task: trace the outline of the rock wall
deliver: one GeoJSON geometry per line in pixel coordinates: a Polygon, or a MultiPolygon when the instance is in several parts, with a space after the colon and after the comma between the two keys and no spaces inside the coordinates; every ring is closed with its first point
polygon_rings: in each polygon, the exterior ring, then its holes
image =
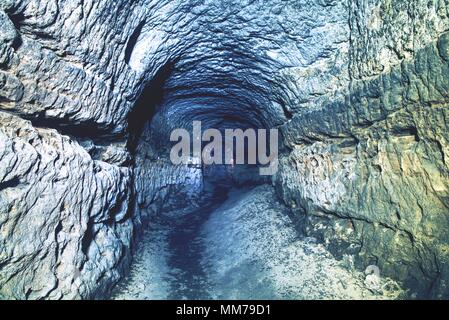
{"type": "Polygon", "coordinates": [[[48,1],[1,1],[0,6],[0,251],[0,295],[5,298],[26,299],[76,299],[103,296],[122,275],[130,261],[133,227],[131,218],[133,171],[129,164],[130,156],[126,148],[127,115],[139,92],[141,79],[128,66],[123,56],[129,38],[141,18],[135,9],[137,2],[48,1]]]}
{"type": "Polygon", "coordinates": [[[147,125],[140,139],[135,155],[136,168],[135,173],[135,180],[134,184],[137,191],[136,199],[135,222],[141,225],[145,225],[162,213],[189,211],[193,207],[199,205],[199,201],[204,195],[204,189],[203,170],[201,166],[196,164],[175,166],[170,161],[165,154],[158,155],[158,150],[155,150],[151,132],[151,126],[147,125]]]}
{"type": "Polygon", "coordinates": [[[30,123],[14,116],[0,111],[0,210],[1,214],[0,263],[0,280],[1,296],[19,299],[66,299],[90,297],[107,292],[113,282],[118,280],[130,259],[130,243],[133,227],[128,215],[128,205],[130,198],[130,170],[92,160],[88,153],[76,142],[52,129],[35,128],[30,123]]]}
{"type": "MultiPolygon", "coordinates": [[[[129,261],[134,227],[157,211],[176,191],[157,193],[165,187],[187,182],[191,169],[157,168],[157,155],[166,150],[144,142],[151,135],[163,143],[172,128],[184,127],[194,120],[202,120],[206,127],[279,127],[282,132],[283,152],[279,172],[274,181],[280,198],[296,210],[304,231],[320,237],[338,255],[348,251],[357,255],[360,268],[377,263],[384,274],[405,282],[415,296],[448,297],[448,135],[447,121],[449,45],[447,0],[401,0],[233,1],[153,1],[3,0],[0,4],[0,294],[9,298],[83,298],[101,296],[120,277],[129,261]],[[158,123],[151,131],[144,124],[152,119],[158,123]]],[[[196,171],[191,182],[200,181],[196,171]]]]}
{"type": "Polygon", "coordinates": [[[315,111],[295,117],[282,128],[285,141],[291,149],[289,156],[283,159],[277,181],[279,193],[285,201],[308,216],[303,225],[306,232],[320,235],[336,253],[349,251],[357,254],[359,265],[365,267],[370,264],[377,264],[385,274],[405,282],[412,296],[444,298],[448,296],[448,240],[447,233],[449,220],[448,183],[448,96],[449,84],[446,76],[449,67],[447,58],[448,42],[447,23],[448,5],[442,1],[423,2],[418,1],[352,1],[350,8],[351,43],[349,56],[350,74],[349,92],[343,102],[333,102],[315,111]]]}

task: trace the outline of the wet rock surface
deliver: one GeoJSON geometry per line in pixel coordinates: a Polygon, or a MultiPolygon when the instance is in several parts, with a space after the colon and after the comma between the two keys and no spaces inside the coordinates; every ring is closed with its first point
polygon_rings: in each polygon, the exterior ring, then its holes
{"type": "MultiPolygon", "coordinates": [[[[203,168],[195,166],[173,167],[168,163],[169,135],[172,128],[189,127],[194,119],[203,122],[204,128],[281,128],[280,170],[273,180],[278,198],[288,207],[301,232],[318,240],[338,259],[351,254],[359,271],[376,264],[382,274],[404,283],[411,297],[448,298],[449,258],[448,113],[449,32],[448,3],[439,0],[361,1],[308,0],[290,1],[157,1],[153,0],[88,2],[72,0],[10,0],[0,2],[0,295],[5,298],[52,299],[104,297],[127,270],[133,250],[147,224],[157,220],[162,213],[202,207],[201,192],[205,188],[203,168]]],[[[159,266],[148,265],[155,272],[151,286],[159,286],[159,266]]],[[[168,243],[150,236],[163,250],[168,243]]],[[[298,250],[307,250],[298,242],[298,250]]]]}
{"type": "Polygon", "coordinates": [[[179,218],[159,221],[147,230],[137,251],[136,259],[132,265],[130,278],[119,286],[114,296],[115,299],[377,299],[396,299],[403,296],[404,292],[392,279],[380,277],[370,284],[365,281],[370,278],[362,272],[356,271],[349,261],[339,262],[333,258],[329,252],[313,238],[300,238],[287,214],[288,209],[278,202],[271,186],[261,186],[251,190],[232,190],[228,198],[221,205],[218,198],[213,202],[219,206],[200,208],[179,218]]]}
{"type": "Polygon", "coordinates": [[[202,264],[202,256],[207,245],[200,233],[205,222],[210,216],[227,197],[227,189],[220,188],[211,194],[203,194],[202,204],[186,208],[168,209],[151,222],[145,230],[136,252],[129,276],[117,286],[112,296],[115,299],[125,299],[129,300],[138,299],[211,299],[208,290],[208,276],[202,264]]]}

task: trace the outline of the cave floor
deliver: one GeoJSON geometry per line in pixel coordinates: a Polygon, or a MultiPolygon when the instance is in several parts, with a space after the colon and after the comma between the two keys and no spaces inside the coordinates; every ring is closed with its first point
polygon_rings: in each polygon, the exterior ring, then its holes
{"type": "Polygon", "coordinates": [[[376,279],[375,283],[362,272],[355,270],[352,266],[350,256],[339,262],[320,244],[314,239],[299,236],[287,214],[287,209],[278,202],[271,186],[265,185],[248,190],[232,189],[227,197],[219,197],[210,204],[178,217],[172,213],[166,217],[160,217],[146,229],[137,249],[130,273],[114,290],[112,299],[126,300],[241,299],[396,299],[404,295],[399,285],[391,280],[382,278],[376,279]]]}

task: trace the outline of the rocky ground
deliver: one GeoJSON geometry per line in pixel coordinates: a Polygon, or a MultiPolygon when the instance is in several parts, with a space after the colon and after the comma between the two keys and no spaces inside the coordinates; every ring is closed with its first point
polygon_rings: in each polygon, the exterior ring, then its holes
{"type": "Polygon", "coordinates": [[[351,264],[351,257],[347,256],[343,261],[337,261],[316,239],[299,237],[285,207],[276,200],[273,188],[269,186],[260,186],[248,191],[240,189],[232,190],[227,200],[217,207],[212,206],[197,210],[174,220],[162,219],[148,228],[139,246],[129,277],[117,287],[113,299],[317,299],[395,299],[403,297],[404,292],[399,285],[390,279],[357,271],[351,264]]]}

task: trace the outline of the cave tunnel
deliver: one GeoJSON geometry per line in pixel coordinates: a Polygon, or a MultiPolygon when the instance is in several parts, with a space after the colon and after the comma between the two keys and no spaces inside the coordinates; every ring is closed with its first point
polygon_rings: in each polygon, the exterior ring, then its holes
{"type": "Polygon", "coordinates": [[[105,1],[94,6],[70,0],[40,1],[8,1],[0,7],[0,299],[230,300],[393,299],[449,299],[449,166],[448,131],[449,71],[449,6],[438,1],[402,0],[395,1],[275,0],[265,1],[167,0],[105,1]],[[226,140],[228,132],[239,135],[226,140]]]}

